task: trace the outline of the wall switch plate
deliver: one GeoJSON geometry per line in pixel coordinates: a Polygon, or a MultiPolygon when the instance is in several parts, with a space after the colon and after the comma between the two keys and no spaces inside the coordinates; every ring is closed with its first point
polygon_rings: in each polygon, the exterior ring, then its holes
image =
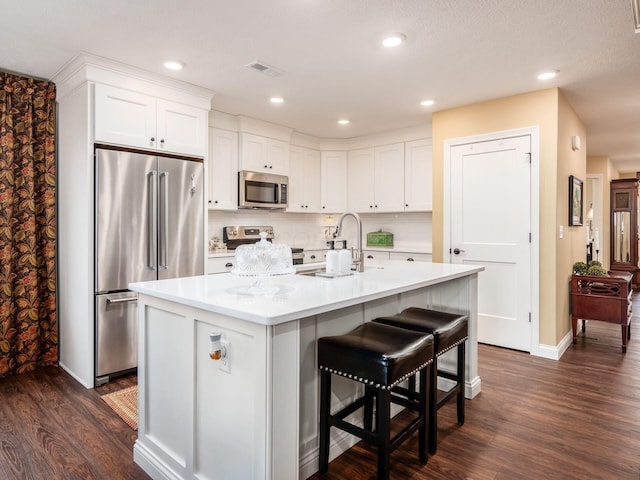
{"type": "Polygon", "coordinates": [[[564,229],[563,225],[560,225],[559,228],[559,238],[562,239],[564,235],[564,229]]]}
{"type": "Polygon", "coordinates": [[[227,340],[221,340],[221,345],[225,354],[220,360],[220,364],[219,369],[224,372],[230,373],[230,361],[231,357],[230,352],[230,342],[227,340]]]}

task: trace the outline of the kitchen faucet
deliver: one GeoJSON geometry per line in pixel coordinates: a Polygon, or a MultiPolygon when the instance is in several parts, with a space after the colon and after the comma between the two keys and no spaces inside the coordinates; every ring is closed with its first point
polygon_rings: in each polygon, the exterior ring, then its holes
{"type": "Polygon", "coordinates": [[[342,229],[342,225],[343,221],[346,216],[352,216],[355,220],[357,224],[357,240],[358,258],[354,261],[358,266],[358,272],[364,272],[364,258],[362,246],[362,225],[361,220],[358,214],[354,212],[347,212],[342,214],[338,221],[336,229],[333,235],[334,238],[338,237],[342,229]]]}

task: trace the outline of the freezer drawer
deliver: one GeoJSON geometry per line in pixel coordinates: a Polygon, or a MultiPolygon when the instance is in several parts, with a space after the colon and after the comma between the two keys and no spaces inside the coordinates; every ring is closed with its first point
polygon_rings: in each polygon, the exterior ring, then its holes
{"type": "Polygon", "coordinates": [[[96,348],[95,369],[96,385],[107,382],[109,375],[135,368],[137,364],[137,293],[133,292],[116,293],[96,295],[96,348]]]}

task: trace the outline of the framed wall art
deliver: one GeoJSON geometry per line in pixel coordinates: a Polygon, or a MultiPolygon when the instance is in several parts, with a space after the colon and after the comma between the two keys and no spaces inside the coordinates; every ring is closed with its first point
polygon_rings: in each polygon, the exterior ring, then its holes
{"type": "Polygon", "coordinates": [[[569,210],[569,226],[583,226],[583,181],[571,175],[569,177],[569,196],[568,200],[569,210]]]}

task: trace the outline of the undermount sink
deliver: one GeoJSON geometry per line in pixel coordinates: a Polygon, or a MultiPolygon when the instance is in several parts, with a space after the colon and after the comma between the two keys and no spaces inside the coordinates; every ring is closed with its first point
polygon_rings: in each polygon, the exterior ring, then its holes
{"type": "Polygon", "coordinates": [[[296,274],[300,275],[309,276],[315,276],[317,272],[318,273],[322,273],[326,272],[326,268],[314,268],[310,269],[301,269],[296,271],[296,274]]]}

